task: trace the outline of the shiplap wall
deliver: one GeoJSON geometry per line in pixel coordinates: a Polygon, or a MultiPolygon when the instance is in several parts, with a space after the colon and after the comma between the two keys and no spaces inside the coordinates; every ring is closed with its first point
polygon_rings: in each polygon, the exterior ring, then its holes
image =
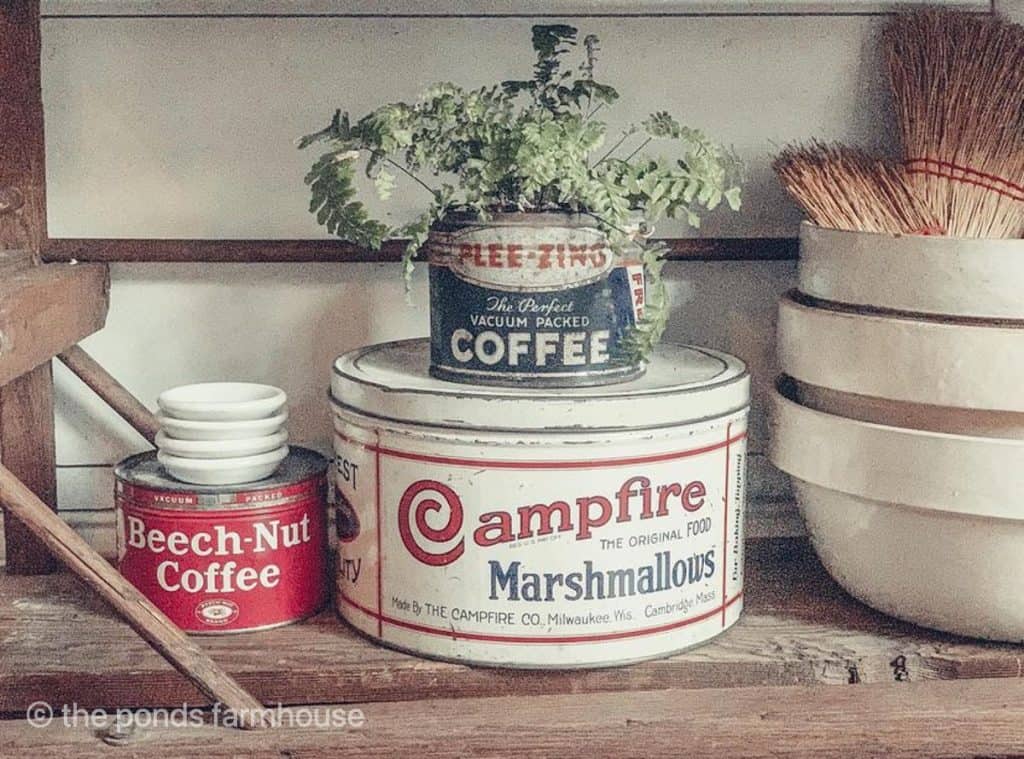
{"type": "MultiPolygon", "coordinates": [[[[244,18],[47,18],[43,19],[43,80],[47,124],[49,231],[53,237],[200,237],[305,238],[323,234],[307,213],[302,177],[312,157],[293,148],[295,136],[320,127],[336,105],[360,114],[387,99],[409,99],[430,82],[449,79],[470,86],[526,74],[530,64],[528,19],[244,18]]],[[[599,75],[622,91],[614,123],[626,123],[661,107],[735,145],[750,167],[743,212],[710,216],[700,234],[715,236],[795,235],[799,215],[781,194],[767,166],[772,149],[794,138],[836,138],[887,151],[893,148],[892,124],[874,40],[879,17],[758,17],[570,19],[602,39],[599,75]]],[[[422,270],[414,279],[412,307],[405,305],[395,264],[194,265],[114,265],[109,325],[83,345],[151,407],[161,389],[180,383],[228,377],[280,384],[290,394],[292,440],[328,451],[331,426],[325,396],[332,359],[343,351],[371,342],[427,334],[426,287],[422,270]]],[[[669,338],[730,351],[746,360],[756,379],[751,447],[753,511],[773,516],[772,504],[787,499],[786,482],[765,463],[764,389],[772,376],[775,301],[793,282],[792,262],[744,263],[674,263],[667,268],[674,302],[669,338]]],[[[112,549],[110,464],[145,447],[143,442],[60,366],[56,369],[60,504],[105,551],[112,549]]],[[[416,187],[401,189],[389,209],[398,220],[416,205],[416,187]]],[[[1000,3],[1000,10],[1024,20],[1024,0],[1000,3]]],[[[661,235],[687,234],[675,225],[664,225],[661,235]]]]}

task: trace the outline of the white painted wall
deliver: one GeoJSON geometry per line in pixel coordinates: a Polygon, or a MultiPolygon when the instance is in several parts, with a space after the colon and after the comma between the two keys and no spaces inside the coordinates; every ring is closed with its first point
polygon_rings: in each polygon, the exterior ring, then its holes
{"type": "MultiPolygon", "coordinates": [[[[448,79],[470,86],[529,73],[528,19],[176,18],[50,18],[43,20],[43,76],[47,126],[49,225],[53,237],[204,237],[307,238],[323,234],[307,212],[302,177],[313,157],[292,148],[294,137],[320,127],[336,105],[360,114],[387,99],[412,98],[426,83],[448,79]]],[[[892,128],[873,37],[882,20],[876,17],[701,17],[695,18],[576,19],[573,23],[602,37],[600,73],[625,95],[615,111],[621,124],[663,107],[737,147],[750,166],[743,213],[713,215],[700,233],[711,236],[795,235],[799,214],[783,197],[768,169],[769,154],[782,142],[811,137],[843,139],[873,148],[892,149],[892,128]]],[[[231,377],[271,382],[287,389],[291,399],[293,440],[326,449],[330,433],[325,394],[330,364],[337,353],[369,342],[427,334],[426,293],[422,272],[414,280],[414,306],[404,306],[396,265],[326,264],[297,265],[114,265],[109,326],[84,346],[150,406],[161,389],[182,382],[231,377]]],[[[747,360],[758,382],[752,451],[763,452],[767,435],[760,396],[773,374],[774,302],[792,283],[794,265],[781,263],[675,263],[668,268],[675,302],[669,339],[696,342],[736,353],[747,360]]],[[[110,507],[109,465],[144,446],[141,441],[62,369],[58,369],[58,457],[63,508],[93,509],[110,507]]],[[[771,500],[785,497],[784,481],[766,470],[758,461],[753,496],[771,500]]],[[[416,187],[399,192],[391,210],[401,219],[416,202],[416,187]]],[[[1024,18],[1024,0],[1011,0],[1000,7],[1024,18]]],[[[683,231],[667,224],[659,232],[673,236],[683,231]]]]}

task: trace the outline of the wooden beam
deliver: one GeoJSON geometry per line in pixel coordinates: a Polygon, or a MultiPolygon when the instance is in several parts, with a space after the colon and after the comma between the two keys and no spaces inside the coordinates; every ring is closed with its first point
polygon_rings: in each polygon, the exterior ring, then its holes
{"type": "Polygon", "coordinates": [[[631,692],[451,700],[454,694],[440,690],[428,699],[398,704],[364,703],[345,706],[325,704],[270,711],[278,728],[258,735],[211,725],[151,726],[152,718],[139,714],[139,727],[112,748],[102,741],[103,732],[80,717],[74,726],[62,724],[60,713],[48,728],[33,727],[20,716],[1,724],[8,752],[18,756],[112,757],[118,752],[172,759],[179,757],[305,757],[428,756],[432,757],[513,756],[525,759],[556,757],[685,757],[717,759],[724,757],[812,759],[879,756],[920,759],[936,757],[1019,757],[1024,749],[1024,681],[976,681],[968,682],[894,683],[827,688],[761,687],[704,690],[698,694],[676,689],[631,692]],[[357,725],[339,724],[343,716],[357,725]]]}
{"type": "MultiPolygon", "coordinates": [[[[52,508],[56,508],[56,492],[52,373],[45,347],[31,344],[46,329],[64,332],[67,326],[57,322],[42,324],[30,321],[37,307],[28,301],[38,296],[38,289],[29,288],[12,300],[14,291],[29,271],[24,265],[36,262],[46,234],[46,208],[43,113],[40,66],[41,44],[38,0],[8,0],[0,4],[0,250],[23,249],[29,254],[4,255],[3,277],[0,281],[0,386],[0,459],[52,508]]],[[[48,551],[15,519],[5,518],[6,569],[14,574],[51,571],[56,565],[48,551]]],[[[56,308],[49,316],[59,318],[65,312],[56,308]]]]}
{"type": "Polygon", "coordinates": [[[147,408],[80,346],[75,345],[61,352],[58,357],[70,370],[152,445],[155,445],[155,438],[160,429],[160,424],[154,413],[147,408]]]}
{"type": "MultiPolygon", "coordinates": [[[[0,387],[0,461],[35,493],[45,503],[55,510],[57,505],[52,372],[51,363],[47,361],[0,387]]],[[[40,574],[54,571],[59,565],[50,552],[21,521],[5,512],[5,527],[4,532],[7,572],[11,574],[40,574]]]]}
{"type": "Polygon", "coordinates": [[[0,248],[23,247],[39,252],[46,237],[46,209],[43,110],[41,91],[39,1],[35,0],[6,0],[0,4],[0,205],[8,211],[0,216],[0,248]]]}
{"type": "MultiPolygon", "coordinates": [[[[43,254],[46,261],[138,262],[219,262],[286,263],[325,262],[398,262],[406,244],[401,240],[387,240],[379,252],[371,251],[337,239],[283,240],[129,239],[63,239],[48,239],[43,254]]],[[[797,256],[797,240],[789,238],[676,238],[663,240],[670,246],[669,259],[679,261],[720,261],[795,260],[797,256]]]]}
{"type": "MultiPolygon", "coordinates": [[[[53,509],[57,507],[51,357],[75,344],[104,325],[108,307],[109,275],[105,264],[53,264],[24,266],[21,258],[9,253],[2,258],[6,263],[0,279],[0,460],[40,498],[53,509]]],[[[10,574],[31,574],[52,571],[57,565],[47,549],[16,519],[5,513],[6,568],[10,574]]]]}
{"type": "Polygon", "coordinates": [[[40,365],[104,326],[109,304],[109,273],[106,264],[48,264],[22,269],[0,279],[0,386],[40,365]]]}

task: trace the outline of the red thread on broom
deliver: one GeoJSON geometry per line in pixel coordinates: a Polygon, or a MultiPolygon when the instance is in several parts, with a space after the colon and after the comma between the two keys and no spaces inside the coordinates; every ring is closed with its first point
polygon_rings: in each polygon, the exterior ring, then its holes
{"type": "Polygon", "coordinates": [[[1004,178],[941,160],[925,158],[912,158],[904,162],[908,174],[925,174],[948,179],[983,188],[1014,200],[1024,202],[1024,186],[1018,185],[1004,178]],[[921,164],[926,168],[914,168],[921,164]],[[953,172],[959,172],[963,177],[953,172]]]}

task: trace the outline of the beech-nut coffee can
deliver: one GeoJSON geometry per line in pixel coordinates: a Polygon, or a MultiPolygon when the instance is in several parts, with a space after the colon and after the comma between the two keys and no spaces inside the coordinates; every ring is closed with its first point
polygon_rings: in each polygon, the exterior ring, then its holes
{"type": "Polygon", "coordinates": [[[426,370],[429,348],[424,340],[377,345],[339,357],[332,378],[336,493],[339,540],[336,601],[339,614],[356,629],[387,646],[433,658],[504,667],[555,668],[606,666],[665,656],[706,642],[736,623],[743,605],[743,517],[749,378],[741,361],[714,351],[678,346],[659,346],[642,378],[612,386],[575,389],[570,393],[538,389],[477,387],[436,381],[426,370]]]}
{"type": "Polygon", "coordinates": [[[199,486],[176,481],[163,470],[154,451],[130,457],[115,468],[119,571],[177,625],[188,632],[207,634],[244,632],[278,626],[311,616],[323,606],[327,598],[326,458],[311,450],[293,446],[278,471],[268,479],[231,486],[199,486]]]}
{"type": "Polygon", "coordinates": [[[615,383],[641,374],[641,361],[624,348],[630,331],[643,316],[646,302],[645,272],[639,260],[615,251],[593,219],[555,213],[501,213],[483,221],[453,216],[432,230],[428,241],[431,319],[431,374],[445,380],[475,384],[567,387],[615,383]]]}

